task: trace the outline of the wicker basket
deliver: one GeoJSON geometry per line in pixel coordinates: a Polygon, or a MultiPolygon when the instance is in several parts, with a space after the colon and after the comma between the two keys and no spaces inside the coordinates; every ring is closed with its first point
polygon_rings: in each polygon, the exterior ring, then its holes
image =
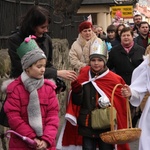
{"type": "MultiPolygon", "coordinates": [[[[132,124],[131,115],[128,99],[127,100],[127,128],[125,129],[114,130],[113,113],[110,111],[111,112],[110,117],[111,127],[111,131],[100,134],[101,139],[106,143],[111,144],[123,144],[135,141],[136,140],[140,137],[141,133],[141,129],[139,128],[132,128],[132,124]]],[[[114,93],[117,87],[120,86],[124,86],[121,84],[117,84],[114,88],[112,93],[111,100],[111,107],[113,107],[114,93]]]]}

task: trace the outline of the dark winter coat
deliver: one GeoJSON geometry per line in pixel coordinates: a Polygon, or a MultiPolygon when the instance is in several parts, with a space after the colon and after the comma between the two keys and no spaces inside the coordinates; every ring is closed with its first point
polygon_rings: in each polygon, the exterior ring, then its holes
{"type": "Polygon", "coordinates": [[[114,69],[116,73],[122,77],[129,86],[131,82],[131,78],[133,70],[139,65],[140,65],[143,60],[143,56],[145,52],[145,49],[137,44],[135,42],[134,45],[131,49],[129,53],[127,53],[124,49],[121,44],[117,45],[118,46],[113,47],[109,53],[109,56],[108,60],[107,65],[110,70],[114,69]]]}
{"type": "MultiPolygon", "coordinates": [[[[9,41],[9,48],[8,52],[10,56],[11,62],[11,72],[10,77],[12,78],[16,78],[21,75],[22,71],[21,61],[17,53],[16,54],[16,50],[20,45],[23,41],[25,37],[19,32],[17,32],[13,34],[9,37],[8,43],[9,41]]],[[[44,52],[47,57],[46,71],[45,72],[44,77],[47,78],[53,78],[55,81],[57,77],[57,69],[53,67],[52,63],[51,65],[52,57],[52,44],[51,39],[47,34],[43,34],[45,35],[41,38],[36,39],[36,41],[39,46],[44,52]]]]}
{"type": "Polygon", "coordinates": [[[112,48],[113,47],[120,44],[120,43],[117,39],[111,40],[108,38],[104,41],[107,42],[111,43],[112,48]]]}
{"type": "Polygon", "coordinates": [[[143,47],[146,49],[146,48],[148,45],[148,38],[147,36],[146,41],[144,45],[143,40],[144,39],[139,33],[139,37],[138,35],[135,39],[134,37],[134,42],[143,47]]]}

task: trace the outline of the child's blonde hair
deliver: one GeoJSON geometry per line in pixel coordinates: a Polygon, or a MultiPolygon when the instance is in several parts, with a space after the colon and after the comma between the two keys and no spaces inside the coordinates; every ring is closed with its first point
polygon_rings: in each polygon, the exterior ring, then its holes
{"type": "MultiPolygon", "coordinates": [[[[145,56],[149,55],[149,62],[150,60],[150,45],[149,45],[146,47],[145,56]]],[[[150,67],[150,62],[149,65],[150,67]]]]}
{"type": "Polygon", "coordinates": [[[150,45],[149,45],[146,47],[145,56],[149,54],[150,54],[150,45]]]}

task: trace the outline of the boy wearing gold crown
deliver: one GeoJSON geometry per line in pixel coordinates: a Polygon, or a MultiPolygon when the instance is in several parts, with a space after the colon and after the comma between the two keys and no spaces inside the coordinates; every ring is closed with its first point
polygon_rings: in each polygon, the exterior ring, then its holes
{"type": "MultiPolygon", "coordinates": [[[[107,50],[105,44],[100,44],[96,39],[91,47],[90,54],[89,58],[90,58],[89,66],[82,68],[79,75],[77,79],[71,83],[72,89],[70,95],[67,109],[65,118],[67,120],[63,135],[62,144],[64,146],[64,150],[68,146],[72,149],[71,145],[78,145],[82,146],[81,150],[96,150],[97,147],[100,150],[114,150],[114,145],[107,144],[102,141],[99,135],[104,132],[110,131],[110,128],[108,127],[104,129],[93,129],[91,126],[91,112],[95,109],[103,109],[103,107],[107,107],[110,103],[111,95],[114,88],[116,84],[120,84],[124,85],[125,83],[123,79],[108,69],[106,65],[107,59],[107,50]],[[69,134],[69,139],[68,137],[69,134]]],[[[121,92],[121,87],[118,87],[115,92],[114,97],[114,106],[117,112],[117,129],[127,128],[126,102],[126,99],[122,97],[121,92]]],[[[116,148],[118,150],[129,150],[129,144],[123,144],[121,145],[117,145],[116,148]]]]}

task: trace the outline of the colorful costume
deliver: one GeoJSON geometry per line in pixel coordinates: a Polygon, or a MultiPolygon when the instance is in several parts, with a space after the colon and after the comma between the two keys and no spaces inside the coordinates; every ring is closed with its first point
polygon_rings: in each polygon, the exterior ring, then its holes
{"type": "MultiPolygon", "coordinates": [[[[91,78],[90,75],[90,66],[89,66],[82,68],[78,77],[78,80],[80,84],[84,85],[90,82],[91,82],[96,89],[100,95],[106,95],[110,100],[111,98],[112,90],[116,84],[125,84],[124,80],[121,77],[110,71],[108,69],[96,78],[91,78]]],[[[65,129],[64,127],[64,131],[62,138],[62,146],[76,145],[82,145],[82,137],[78,135],[77,130],[78,132],[77,120],[75,119],[77,119],[80,108],[81,107],[72,104],[71,95],[70,97],[66,113],[66,118],[67,120],[65,129]]],[[[124,99],[121,95],[120,88],[122,87],[118,87],[116,90],[114,97],[114,107],[116,108],[117,112],[117,123],[118,121],[117,128],[119,129],[126,128],[127,126],[126,105],[126,99],[124,99]]],[[[117,150],[129,150],[129,148],[128,144],[122,144],[124,145],[119,145],[117,146],[117,150]]],[[[59,148],[58,146],[57,148],[59,149],[60,145],[61,141],[59,138],[58,143],[59,148]]]]}

